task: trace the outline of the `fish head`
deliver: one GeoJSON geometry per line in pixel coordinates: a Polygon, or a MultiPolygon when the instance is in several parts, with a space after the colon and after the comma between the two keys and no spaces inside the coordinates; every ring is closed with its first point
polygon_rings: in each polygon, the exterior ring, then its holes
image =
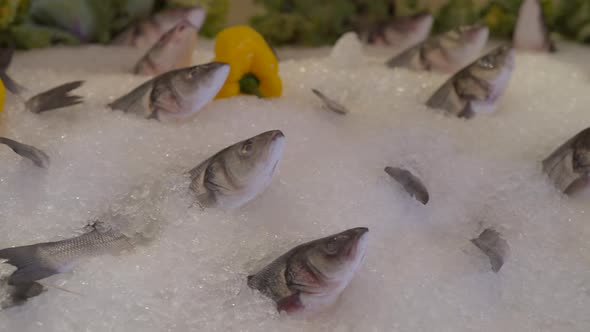
{"type": "Polygon", "coordinates": [[[217,94],[225,82],[229,74],[230,70],[229,64],[220,62],[213,62],[187,68],[181,69],[174,73],[171,82],[178,95],[184,100],[192,103],[192,109],[199,109],[212,100],[217,94]]]}
{"type": "Polygon", "coordinates": [[[271,130],[263,133],[230,146],[223,155],[224,159],[225,171],[231,179],[232,187],[248,190],[255,188],[257,192],[268,185],[279,161],[282,155],[284,140],[284,134],[279,130],[271,130]]]}
{"type": "Polygon", "coordinates": [[[444,48],[448,56],[452,57],[454,61],[459,63],[459,67],[464,65],[479,55],[488,40],[489,32],[489,28],[484,25],[469,25],[456,28],[442,35],[440,41],[442,48],[444,48]]]}
{"type": "Polygon", "coordinates": [[[326,281],[349,281],[352,276],[360,264],[365,255],[367,238],[368,228],[364,227],[357,227],[334,235],[311,242],[306,254],[309,262],[315,270],[319,272],[326,281]]]}

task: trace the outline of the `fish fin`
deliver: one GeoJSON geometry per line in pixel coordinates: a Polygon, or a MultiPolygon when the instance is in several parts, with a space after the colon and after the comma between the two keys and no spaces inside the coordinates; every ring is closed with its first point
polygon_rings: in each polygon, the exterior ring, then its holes
{"type": "Polygon", "coordinates": [[[11,291],[10,296],[11,303],[3,308],[7,308],[13,306],[18,306],[22,305],[30,298],[37,296],[41,294],[47,290],[44,286],[39,283],[35,282],[31,282],[29,283],[25,283],[13,286],[11,291]]]}
{"type": "Polygon", "coordinates": [[[300,294],[301,293],[297,292],[291,295],[284,297],[277,301],[277,309],[279,312],[284,311],[288,313],[291,312],[299,310],[304,308],[300,298],[300,294]]]}
{"type": "Polygon", "coordinates": [[[389,166],[385,168],[385,172],[402,185],[408,194],[420,202],[425,205],[429,202],[429,194],[426,188],[419,178],[417,177],[409,171],[401,168],[389,166]]]}
{"type": "Polygon", "coordinates": [[[430,97],[426,103],[426,105],[432,108],[437,109],[447,109],[448,101],[450,95],[453,91],[454,87],[452,83],[452,78],[445,83],[430,97]]]}
{"type": "Polygon", "coordinates": [[[189,174],[191,179],[191,183],[189,187],[193,192],[196,196],[198,202],[201,207],[206,207],[211,206],[215,204],[216,200],[215,194],[210,191],[205,185],[205,179],[206,171],[210,164],[212,158],[209,158],[201,163],[197,166],[189,171],[189,174]]]}
{"type": "Polygon", "coordinates": [[[420,49],[424,44],[423,42],[418,44],[407,49],[401,53],[393,57],[386,62],[386,66],[390,68],[401,67],[409,67],[412,61],[420,51],[420,49]]]}
{"type": "Polygon", "coordinates": [[[50,159],[48,155],[43,151],[33,146],[27,145],[4,137],[0,137],[0,144],[4,144],[11,148],[13,151],[21,156],[30,160],[37,166],[41,168],[48,168],[50,163],[50,159]]]}
{"type": "Polygon", "coordinates": [[[472,103],[471,101],[468,101],[465,105],[464,107],[456,117],[468,119],[472,118],[475,114],[472,103]]]}
{"type": "Polygon", "coordinates": [[[2,48],[0,51],[0,78],[8,90],[14,94],[18,95],[19,94],[26,90],[26,89],[14,81],[6,72],[11,63],[14,52],[14,48],[2,48]]]}
{"type": "Polygon", "coordinates": [[[72,95],[68,95],[69,92],[81,86],[85,81],[73,81],[58,86],[36,95],[25,102],[25,105],[28,110],[34,113],[39,113],[75,105],[83,102],[83,97],[72,95]]]}
{"type": "Polygon", "coordinates": [[[311,89],[313,93],[321,99],[324,104],[325,107],[330,110],[338,114],[344,115],[348,113],[349,111],[344,106],[337,102],[331,99],[325,95],[320,91],[316,89],[311,89]]]}
{"type": "Polygon", "coordinates": [[[493,229],[489,228],[481,233],[478,238],[472,239],[471,242],[485,254],[488,256],[493,272],[499,272],[499,271],[503,265],[509,249],[508,245],[506,241],[500,237],[500,233],[493,229]]]}
{"type": "Polygon", "coordinates": [[[50,276],[59,273],[57,270],[44,264],[38,254],[38,245],[29,245],[18,247],[8,248],[0,250],[0,258],[8,259],[7,263],[18,268],[9,278],[9,284],[14,285],[25,285],[50,276]]]}

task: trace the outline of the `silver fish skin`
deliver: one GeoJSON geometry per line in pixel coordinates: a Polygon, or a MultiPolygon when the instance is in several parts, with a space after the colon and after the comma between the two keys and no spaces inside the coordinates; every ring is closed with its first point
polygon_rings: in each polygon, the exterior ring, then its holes
{"type": "Polygon", "coordinates": [[[485,254],[488,256],[491,266],[493,272],[499,272],[509,254],[509,246],[506,240],[502,239],[500,233],[493,229],[489,228],[483,231],[477,238],[471,240],[471,242],[485,254]]]}
{"type": "Polygon", "coordinates": [[[554,184],[557,189],[566,194],[573,194],[579,190],[584,188],[588,181],[588,176],[590,172],[590,127],[583,130],[567,141],[559,147],[550,155],[542,161],[542,170],[554,184]]]}
{"type": "Polygon", "coordinates": [[[213,100],[226,81],[230,68],[229,64],[218,62],[211,63],[170,71],[160,75],[142,84],[127,94],[119,98],[108,105],[111,109],[134,113],[148,118],[161,119],[184,119],[194,115],[207,104],[213,100]]]}
{"type": "Polygon", "coordinates": [[[479,56],[488,40],[489,30],[486,26],[478,25],[458,27],[440,35],[434,36],[406,50],[390,59],[386,64],[390,68],[400,67],[418,71],[438,71],[448,73],[453,73],[467,65],[479,56]]]}
{"type": "Polygon", "coordinates": [[[394,18],[376,26],[368,31],[360,33],[361,39],[365,42],[371,44],[380,44],[402,48],[406,48],[421,42],[427,38],[433,25],[434,19],[430,13],[426,12],[421,12],[413,15],[394,18]]]}
{"type": "Polygon", "coordinates": [[[524,0],[519,10],[518,17],[513,35],[513,43],[515,48],[528,51],[543,52],[556,52],[557,50],[554,43],[551,39],[543,14],[541,5],[539,0],[524,0]]]}
{"type": "Polygon", "coordinates": [[[426,188],[419,178],[418,178],[408,170],[396,167],[389,167],[389,166],[385,168],[385,172],[398,182],[405,190],[408,194],[420,202],[425,205],[429,202],[429,194],[426,188]]]}
{"type": "Polygon", "coordinates": [[[348,109],[341,104],[332,99],[328,97],[320,91],[316,89],[312,89],[312,92],[321,99],[325,107],[330,110],[338,114],[344,115],[348,113],[348,109]]]}
{"type": "Polygon", "coordinates": [[[188,21],[183,20],[163,35],[146,53],[136,64],[133,71],[136,74],[155,76],[164,73],[168,71],[187,67],[192,64],[192,56],[196,46],[198,31],[188,21]]]}
{"type": "Polygon", "coordinates": [[[197,31],[199,31],[206,17],[206,12],[204,8],[196,6],[191,8],[175,8],[162,11],[140,22],[124,31],[115,38],[112,43],[115,45],[136,47],[142,49],[147,49],[151,47],[167,32],[179,23],[184,20],[188,21],[197,31]]]}
{"type": "Polygon", "coordinates": [[[189,172],[191,180],[190,188],[196,197],[198,203],[204,208],[216,208],[231,209],[238,208],[252,200],[260,194],[269,186],[277,166],[282,156],[284,140],[284,134],[279,130],[271,130],[234,144],[220,151],[200,164],[189,172]]]}
{"type": "Polygon", "coordinates": [[[441,110],[448,114],[463,118],[470,118],[479,113],[491,113],[496,110],[498,101],[508,85],[514,66],[514,51],[512,47],[504,45],[492,50],[454,75],[439,88],[429,99],[425,104],[431,108],[441,110]]]}
{"type": "Polygon", "coordinates": [[[63,84],[36,95],[28,99],[25,103],[25,108],[34,113],[40,113],[48,111],[67,107],[83,103],[83,97],[75,95],[70,95],[69,92],[76,89],[82,85],[85,81],[75,81],[63,84]]]}
{"type": "Polygon", "coordinates": [[[13,80],[7,73],[7,71],[13,58],[14,50],[13,48],[0,48],[0,78],[5,86],[7,90],[16,95],[19,95],[26,90],[25,88],[13,80]]]}
{"type": "Polygon", "coordinates": [[[314,314],[332,305],[350,282],[359,268],[364,257],[366,249],[368,228],[358,227],[336,234],[299,245],[281,256],[255,274],[248,276],[247,281],[248,286],[271,298],[276,303],[278,312],[314,314]]]}
{"type": "Polygon", "coordinates": [[[0,144],[4,144],[11,148],[13,151],[21,156],[30,160],[38,167],[43,168],[48,168],[50,163],[50,159],[48,155],[43,151],[33,146],[27,145],[5,137],[0,137],[0,144]]]}

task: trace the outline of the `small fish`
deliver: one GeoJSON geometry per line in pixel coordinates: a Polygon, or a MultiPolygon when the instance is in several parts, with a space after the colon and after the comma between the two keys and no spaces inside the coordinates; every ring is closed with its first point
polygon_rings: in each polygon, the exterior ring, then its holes
{"type": "Polygon", "coordinates": [[[487,255],[490,261],[493,272],[499,272],[505,261],[509,253],[509,247],[507,241],[501,238],[500,233],[493,229],[488,228],[481,233],[478,238],[473,239],[470,241],[485,254],[487,255]]]}
{"type": "Polygon", "coordinates": [[[200,164],[189,172],[191,179],[190,188],[196,196],[198,203],[203,207],[237,208],[252,200],[266,189],[269,185],[278,163],[282,155],[284,136],[280,130],[271,130],[234,144],[220,151],[200,164]]]}
{"type": "Polygon", "coordinates": [[[557,188],[562,192],[566,194],[574,194],[578,189],[582,189],[588,181],[588,175],[590,171],[590,128],[587,128],[574,136],[559,147],[549,156],[542,162],[542,168],[557,188]]]}
{"type": "Polygon", "coordinates": [[[371,44],[381,44],[398,47],[408,47],[421,42],[428,37],[434,21],[433,16],[427,12],[422,12],[409,16],[397,17],[378,25],[366,32],[361,34],[364,41],[371,44]]]}
{"type": "Polygon", "coordinates": [[[179,119],[186,118],[195,114],[199,111],[215,97],[227,79],[230,69],[229,64],[218,62],[211,63],[170,71],[160,75],[142,84],[127,94],[108,105],[112,109],[135,113],[149,118],[160,119],[161,116],[179,119]]]}
{"type": "Polygon", "coordinates": [[[508,46],[500,46],[477,60],[454,75],[437,90],[427,102],[426,105],[435,109],[442,109],[447,113],[462,118],[470,118],[479,113],[491,113],[496,109],[498,100],[503,93],[510,79],[514,65],[514,50],[508,46]]]}
{"type": "Polygon", "coordinates": [[[256,274],[248,276],[247,283],[250,288],[257,290],[269,297],[276,303],[278,312],[283,311],[290,313],[313,313],[332,305],[347,286],[360,266],[366,251],[368,228],[358,227],[336,234],[299,245],[276,259],[256,274]]]}
{"type": "Polygon", "coordinates": [[[192,56],[196,46],[198,32],[188,21],[184,20],[163,35],[153,47],[149,49],[145,55],[139,60],[134,69],[134,74],[151,75],[158,75],[166,72],[172,70],[190,66],[192,63],[192,56]]]}
{"type": "Polygon", "coordinates": [[[0,48],[0,79],[8,90],[12,93],[18,95],[26,90],[26,89],[13,80],[7,73],[7,69],[12,61],[14,50],[13,48],[0,48]]]}
{"type": "Polygon", "coordinates": [[[386,64],[389,68],[402,67],[414,70],[439,71],[449,73],[454,72],[462,68],[479,56],[486,43],[488,38],[489,30],[486,26],[476,25],[458,27],[438,36],[434,36],[410,48],[398,55],[390,59],[386,64]]]}
{"type": "Polygon", "coordinates": [[[395,167],[386,167],[384,171],[388,174],[400,184],[401,184],[409,195],[413,197],[420,202],[425,205],[429,202],[429,194],[426,188],[420,180],[419,178],[418,178],[409,171],[401,168],[395,167]]]}
{"type": "Polygon", "coordinates": [[[513,42],[516,49],[520,49],[534,51],[556,52],[556,48],[554,43],[551,39],[544,18],[541,5],[539,0],[525,0],[520,7],[518,17],[513,36],[513,42]]]}
{"type": "Polygon", "coordinates": [[[143,21],[129,28],[116,37],[112,43],[116,45],[123,45],[132,46],[143,49],[151,47],[167,32],[179,23],[184,20],[188,21],[197,31],[199,31],[205,19],[206,13],[203,8],[197,6],[188,9],[182,8],[177,8],[164,10],[143,21]]]}
{"type": "Polygon", "coordinates": [[[30,160],[37,166],[41,168],[48,168],[50,163],[50,159],[48,155],[43,151],[35,147],[21,143],[5,137],[0,137],[0,144],[4,144],[11,148],[14,152],[21,156],[30,160]]]}
{"type": "Polygon", "coordinates": [[[347,108],[332,99],[329,98],[323,94],[323,93],[316,89],[312,89],[312,92],[322,100],[326,108],[336,113],[343,115],[347,114],[349,112],[347,108]]]}
{"type": "Polygon", "coordinates": [[[65,240],[8,248],[0,250],[0,259],[5,259],[7,263],[17,268],[8,279],[8,285],[20,287],[21,291],[26,290],[25,295],[29,294],[36,281],[61,273],[69,271],[79,260],[107,253],[115,254],[133,248],[129,238],[114,229],[101,227],[98,223],[89,226],[91,230],[79,236],[65,240]]]}
{"type": "Polygon", "coordinates": [[[69,92],[76,89],[82,85],[85,81],[76,81],[72,82],[69,82],[40,93],[32,97],[25,102],[25,108],[34,113],[39,113],[75,105],[79,104],[83,102],[83,97],[75,95],[68,95],[69,92]]]}

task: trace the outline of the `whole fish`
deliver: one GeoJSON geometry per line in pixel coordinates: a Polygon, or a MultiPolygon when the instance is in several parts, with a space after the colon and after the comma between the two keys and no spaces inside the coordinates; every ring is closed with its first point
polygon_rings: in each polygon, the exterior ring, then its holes
{"type": "Polygon", "coordinates": [[[83,102],[83,97],[75,95],[68,95],[69,92],[81,86],[85,81],[75,81],[73,82],[69,82],[40,93],[28,99],[25,103],[25,108],[34,113],[39,113],[75,105],[79,104],[83,102]]]}
{"type": "Polygon", "coordinates": [[[489,30],[486,26],[476,25],[459,27],[437,36],[434,36],[410,48],[398,55],[390,59],[386,64],[389,68],[399,67],[403,67],[415,70],[438,71],[450,73],[454,72],[462,68],[479,56],[485,45],[488,38],[489,30]]]}
{"type": "Polygon", "coordinates": [[[402,185],[408,194],[425,205],[429,202],[429,194],[426,188],[419,178],[418,178],[409,171],[401,168],[395,167],[386,167],[384,171],[388,174],[400,184],[402,185]]]}
{"type": "Polygon", "coordinates": [[[322,92],[316,89],[312,89],[312,92],[321,99],[325,107],[330,110],[338,114],[344,115],[348,113],[348,109],[341,104],[323,94],[322,92]]]}
{"type": "Polygon", "coordinates": [[[509,247],[507,241],[501,238],[500,233],[493,229],[489,228],[483,231],[477,238],[471,240],[472,243],[488,256],[491,264],[492,270],[497,273],[503,265],[509,253],[509,247]]]}
{"type": "Polygon", "coordinates": [[[555,150],[552,154],[542,161],[542,169],[558,189],[565,194],[574,194],[578,189],[582,189],[588,181],[588,175],[590,172],[590,127],[577,134],[555,150]]]}
{"type": "Polygon", "coordinates": [[[179,23],[184,20],[188,21],[197,31],[199,31],[205,19],[206,14],[205,10],[201,7],[196,6],[191,8],[177,8],[165,10],[158,13],[147,19],[140,22],[124,31],[113,40],[113,44],[118,45],[124,45],[137,47],[142,49],[146,49],[153,46],[163,35],[179,23]]]}
{"type": "Polygon", "coordinates": [[[158,75],[166,72],[172,70],[190,66],[192,63],[192,56],[196,46],[198,31],[188,21],[183,20],[160,38],[135,65],[134,70],[134,74],[151,75],[158,75]]]}
{"type": "Polygon", "coordinates": [[[299,245],[281,256],[255,274],[248,276],[247,283],[250,288],[256,289],[276,302],[278,312],[285,311],[289,313],[313,313],[323,309],[334,303],[342,292],[349,284],[360,265],[365,254],[366,249],[368,228],[358,227],[323,238],[299,245]]]}
{"type": "Polygon", "coordinates": [[[14,152],[21,156],[30,160],[37,166],[41,168],[48,168],[50,163],[50,159],[48,155],[43,151],[35,147],[21,143],[5,137],[0,137],[0,144],[4,144],[11,148],[14,152]]]}
{"type": "Polygon", "coordinates": [[[425,104],[431,108],[444,110],[446,113],[465,118],[470,118],[478,113],[488,113],[492,112],[496,109],[498,100],[503,93],[508,83],[512,73],[514,65],[514,50],[509,46],[501,46],[488,53],[454,75],[439,88],[425,104]]]}
{"type": "Polygon", "coordinates": [[[0,250],[0,260],[5,259],[4,263],[18,268],[8,277],[8,285],[16,287],[14,291],[15,302],[40,294],[39,286],[36,281],[70,270],[77,261],[107,253],[115,254],[123,251],[132,249],[132,244],[129,238],[116,230],[109,228],[104,229],[98,224],[93,224],[90,231],[82,235],[65,240],[8,248],[0,250]]]}
{"type": "Polygon", "coordinates": [[[413,15],[398,17],[377,25],[373,28],[361,34],[363,40],[368,43],[373,44],[380,44],[398,47],[409,47],[423,41],[428,37],[434,21],[433,16],[427,12],[421,12],[413,15]]]}
{"type": "Polygon", "coordinates": [[[194,115],[204,106],[213,100],[227,79],[230,68],[229,64],[218,62],[211,63],[169,71],[145,82],[127,94],[119,98],[108,105],[112,109],[135,113],[150,118],[159,119],[163,117],[181,119],[194,115]]]}
{"type": "Polygon", "coordinates": [[[271,130],[234,144],[220,151],[200,164],[189,172],[191,180],[190,188],[194,193],[199,204],[203,207],[237,208],[252,200],[266,189],[269,185],[278,163],[282,155],[284,136],[280,130],[271,130]]]}
{"type": "Polygon", "coordinates": [[[540,51],[555,52],[556,48],[550,37],[544,18],[541,5],[539,0],[525,0],[520,7],[518,17],[513,36],[513,42],[516,49],[520,49],[532,51],[540,51]]]}
{"type": "Polygon", "coordinates": [[[7,73],[8,68],[12,60],[14,52],[14,48],[0,48],[0,79],[8,90],[12,93],[17,95],[25,91],[26,89],[13,80],[7,73]]]}

